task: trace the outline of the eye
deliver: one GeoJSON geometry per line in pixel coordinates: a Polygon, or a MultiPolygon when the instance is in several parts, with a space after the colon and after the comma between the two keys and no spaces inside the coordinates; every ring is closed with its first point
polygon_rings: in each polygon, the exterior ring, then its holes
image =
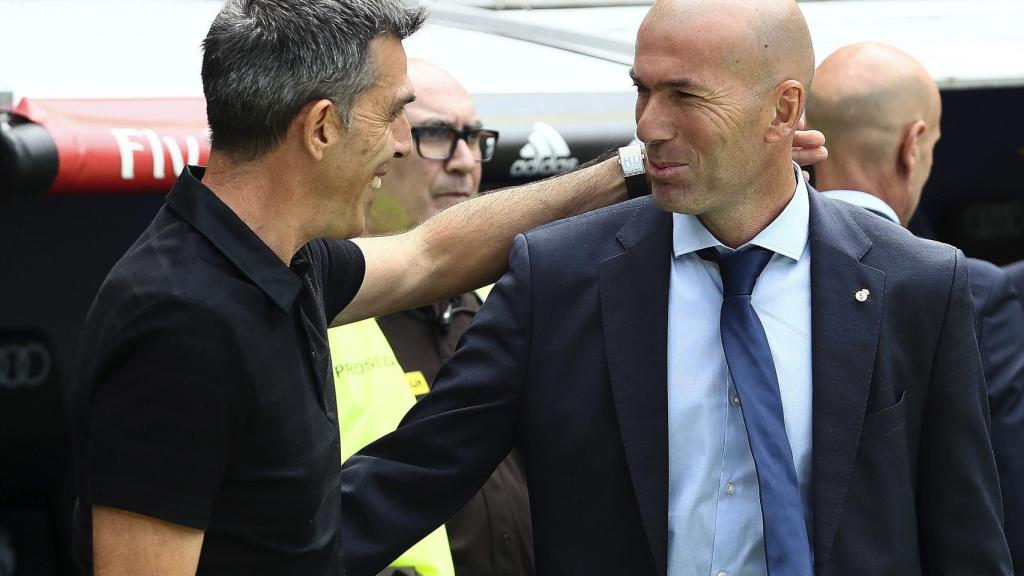
{"type": "Polygon", "coordinates": [[[447,140],[449,137],[450,131],[447,127],[437,126],[423,126],[419,130],[420,139],[434,141],[447,140]]]}

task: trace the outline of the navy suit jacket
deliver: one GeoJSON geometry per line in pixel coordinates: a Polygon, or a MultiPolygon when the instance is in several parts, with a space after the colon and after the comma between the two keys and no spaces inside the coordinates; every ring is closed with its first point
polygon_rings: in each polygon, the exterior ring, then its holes
{"type": "MultiPolygon", "coordinates": [[[[343,473],[343,541],[348,576],[371,576],[405,548],[460,509],[515,443],[525,458],[534,524],[537,575],[665,575],[667,560],[668,446],[667,429],[667,316],[672,224],[670,215],[645,197],[539,228],[516,238],[507,274],[498,282],[455,355],[439,372],[433,391],[413,408],[398,429],[345,462],[343,473]]],[[[817,575],[1007,575],[1011,568],[1002,528],[999,490],[987,427],[987,405],[964,255],[950,246],[922,240],[862,209],[810,193],[813,389],[812,488],[815,571],[817,575]],[[865,303],[853,297],[862,288],[871,291],[865,303]]]]}
{"type": "Polygon", "coordinates": [[[1024,575],[1024,309],[1018,291],[1013,287],[1016,272],[1018,283],[1024,283],[1024,267],[1019,264],[1009,266],[1004,270],[986,261],[967,258],[971,289],[977,312],[977,332],[987,384],[990,404],[992,442],[1001,481],[1006,535],[1014,562],[1015,574],[1024,575]]]}

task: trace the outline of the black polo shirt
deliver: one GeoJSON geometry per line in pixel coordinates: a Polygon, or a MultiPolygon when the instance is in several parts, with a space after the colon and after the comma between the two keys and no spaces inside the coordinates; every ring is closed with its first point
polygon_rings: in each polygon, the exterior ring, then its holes
{"type": "Polygon", "coordinates": [[[76,458],[76,547],[83,560],[91,559],[90,505],[119,508],[205,530],[199,574],[340,575],[340,451],[333,379],[326,334],[327,318],[332,318],[356,295],[366,269],[361,251],[352,243],[315,241],[301,248],[289,268],[224,204],[200,182],[202,168],[186,168],[154,221],[107,276],[86,319],[81,340],[78,377],[71,394],[72,429],[76,458]]]}

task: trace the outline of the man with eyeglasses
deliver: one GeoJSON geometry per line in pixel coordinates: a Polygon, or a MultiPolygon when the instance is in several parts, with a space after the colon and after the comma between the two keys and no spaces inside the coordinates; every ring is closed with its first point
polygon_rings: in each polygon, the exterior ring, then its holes
{"type": "MultiPolygon", "coordinates": [[[[344,458],[393,428],[416,399],[427,393],[441,364],[450,357],[483,301],[486,291],[475,291],[410,310],[333,328],[329,331],[344,458]]],[[[418,98],[406,108],[414,143],[414,153],[394,163],[367,211],[367,234],[390,234],[408,230],[443,210],[478,195],[483,163],[492,159],[499,133],[483,128],[470,95],[454,77],[431,63],[410,58],[407,71],[418,98]]],[[[514,449],[499,465],[475,497],[442,528],[428,536],[396,559],[384,575],[415,573],[442,576],[480,576],[505,573],[528,576],[534,573],[529,501],[521,453],[514,449]]]]}

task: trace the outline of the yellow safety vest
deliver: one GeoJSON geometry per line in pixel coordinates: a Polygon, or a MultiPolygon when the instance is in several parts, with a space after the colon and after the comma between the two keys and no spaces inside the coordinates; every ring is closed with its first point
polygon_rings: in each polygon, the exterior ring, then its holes
{"type": "MultiPolygon", "coordinates": [[[[330,329],[328,335],[333,365],[341,442],[341,459],[346,459],[369,443],[396,429],[402,418],[416,402],[412,387],[416,385],[411,375],[408,379],[375,319],[370,319],[330,329]]],[[[412,567],[425,576],[454,576],[454,569],[446,531],[443,525],[392,562],[391,567],[412,567]]],[[[427,384],[420,373],[420,385],[425,388],[427,384]]]]}

